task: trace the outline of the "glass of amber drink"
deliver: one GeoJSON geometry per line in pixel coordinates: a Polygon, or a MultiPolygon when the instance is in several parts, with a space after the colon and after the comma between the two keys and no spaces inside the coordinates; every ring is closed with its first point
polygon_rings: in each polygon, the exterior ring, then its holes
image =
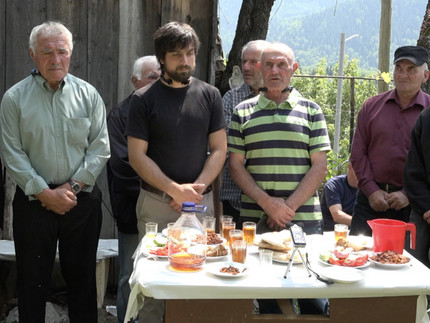
{"type": "Polygon", "coordinates": [[[244,263],[245,263],[246,259],[247,251],[247,244],[245,240],[235,240],[232,244],[232,258],[233,262],[244,263]]]}
{"type": "Polygon", "coordinates": [[[337,242],[341,237],[346,240],[348,235],[348,225],[344,224],[335,224],[334,227],[335,242],[337,242]]]}
{"type": "Polygon", "coordinates": [[[229,234],[230,230],[234,230],[236,227],[236,223],[231,221],[226,221],[228,222],[223,221],[222,226],[222,237],[229,241],[229,234]]]}
{"type": "Polygon", "coordinates": [[[244,240],[244,236],[243,231],[238,229],[234,229],[229,231],[229,246],[231,251],[232,249],[232,245],[234,241],[240,240],[244,240]]]}
{"type": "Polygon", "coordinates": [[[233,217],[228,215],[221,215],[219,219],[219,232],[220,232],[222,236],[223,234],[223,224],[224,220],[226,222],[233,222],[233,217]]]}
{"type": "Polygon", "coordinates": [[[256,234],[256,223],[254,222],[244,222],[242,228],[244,234],[244,238],[248,245],[252,245],[254,242],[256,234]]]}

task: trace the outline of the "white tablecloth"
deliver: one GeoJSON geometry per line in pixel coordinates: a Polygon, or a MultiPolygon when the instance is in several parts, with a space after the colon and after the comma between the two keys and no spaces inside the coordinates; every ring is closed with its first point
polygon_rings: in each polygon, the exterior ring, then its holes
{"type": "MultiPolygon", "coordinates": [[[[427,302],[426,295],[430,293],[430,270],[415,259],[411,260],[410,265],[399,269],[382,269],[372,264],[362,270],[366,276],[363,280],[350,284],[335,283],[331,286],[317,280],[315,276],[309,277],[304,265],[293,265],[286,280],[284,276],[287,265],[275,263],[268,269],[262,269],[259,265],[257,247],[250,247],[246,264],[249,268],[249,275],[239,278],[220,278],[211,274],[206,269],[193,273],[181,273],[169,271],[167,260],[150,260],[137,252],[138,256],[130,282],[132,288],[127,311],[126,322],[130,318],[136,316],[143,303],[143,296],[150,296],[160,299],[239,299],[272,298],[276,299],[287,298],[339,298],[401,296],[418,295],[417,316],[417,322],[428,322],[428,317],[426,313],[427,302]]],[[[313,236],[308,238],[308,246],[312,267],[317,272],[322,270],[325,266],[319,263],[318,256],[321,248],[325,248],[328,236],[313,236]]],[[[205,267],[212,265],[213,261],[206,261],[205,267]]],[[[223,260],[231,261],[230,255],[223,260]]]]}

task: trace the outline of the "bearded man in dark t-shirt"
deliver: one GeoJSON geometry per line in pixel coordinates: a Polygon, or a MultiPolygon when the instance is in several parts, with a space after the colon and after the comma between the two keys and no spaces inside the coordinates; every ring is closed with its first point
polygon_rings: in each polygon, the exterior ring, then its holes
{"type": "MultiPolygon", "coordinates": [[[[128,137],[129,157],[130,163],[141,178],[141,188],[136,208],[138,224],[139,238],[144,236],[146,222],[157,222],[159,228],[165,228],[169,222],[174,222],[179,218],[181,205],[186,201],[206,205],[208,209],[205,215],[214,215],[214,209],[211,184],[221,171],[226,157],[226,134],[221,95],[216,88],[191,76],[195,67],[195,59],[199,46],[199,40],[194,30],[186,23],[170,22],[158,29],[154,35],[156,56],[161,66],[161,79],[157,81],[144,93],[139,90],[135,92],[130,103],[126,133],[128,137]]],[[[146,297],[143,309],[139,314],[139,320],[146,322],[163,322],[164,301],[146,297]]]]}

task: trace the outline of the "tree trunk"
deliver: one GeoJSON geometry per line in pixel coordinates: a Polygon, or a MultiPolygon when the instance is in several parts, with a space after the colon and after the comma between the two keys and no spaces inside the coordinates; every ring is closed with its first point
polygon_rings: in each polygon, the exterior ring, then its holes
{"type": "MultiPolygon", "coordinates": [[[[421,27],[420,34],[417,44],[419,46],[421,46],[425,48],[430,52],[430,0],[429,0],[427,5],[425,14],[424,15],[423,22],[421,27]]],[[[425,92],[430,94],[430,81],[428,81],[422,85],[422,88],[425,92]]],[[[430,65],[430,62],[427,63],[430,65]]]]}
{"type": "Polygon", "coordinates": [[[236,32],[232,47],[228,57],[228,62],[219,88],[222,95],[230,89],[229,82],[233,70],[233,66],[241,66],[241,51],[243,46],[248,42],[252,40],[265,39],[267,34],[270,14],[273,5],[275,0],[243,0],[237,25],[236,32]]]}

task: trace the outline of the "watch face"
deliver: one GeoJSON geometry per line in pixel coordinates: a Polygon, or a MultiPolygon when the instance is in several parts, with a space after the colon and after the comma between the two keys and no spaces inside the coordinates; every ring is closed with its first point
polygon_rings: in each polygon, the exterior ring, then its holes
{"type": "Polygon", "coordinates": [[[72,187],[71,185],[72,190],[76,192],[80,192],[81,189],[79,184],[77,183],[73,183],[72,187]]]}

